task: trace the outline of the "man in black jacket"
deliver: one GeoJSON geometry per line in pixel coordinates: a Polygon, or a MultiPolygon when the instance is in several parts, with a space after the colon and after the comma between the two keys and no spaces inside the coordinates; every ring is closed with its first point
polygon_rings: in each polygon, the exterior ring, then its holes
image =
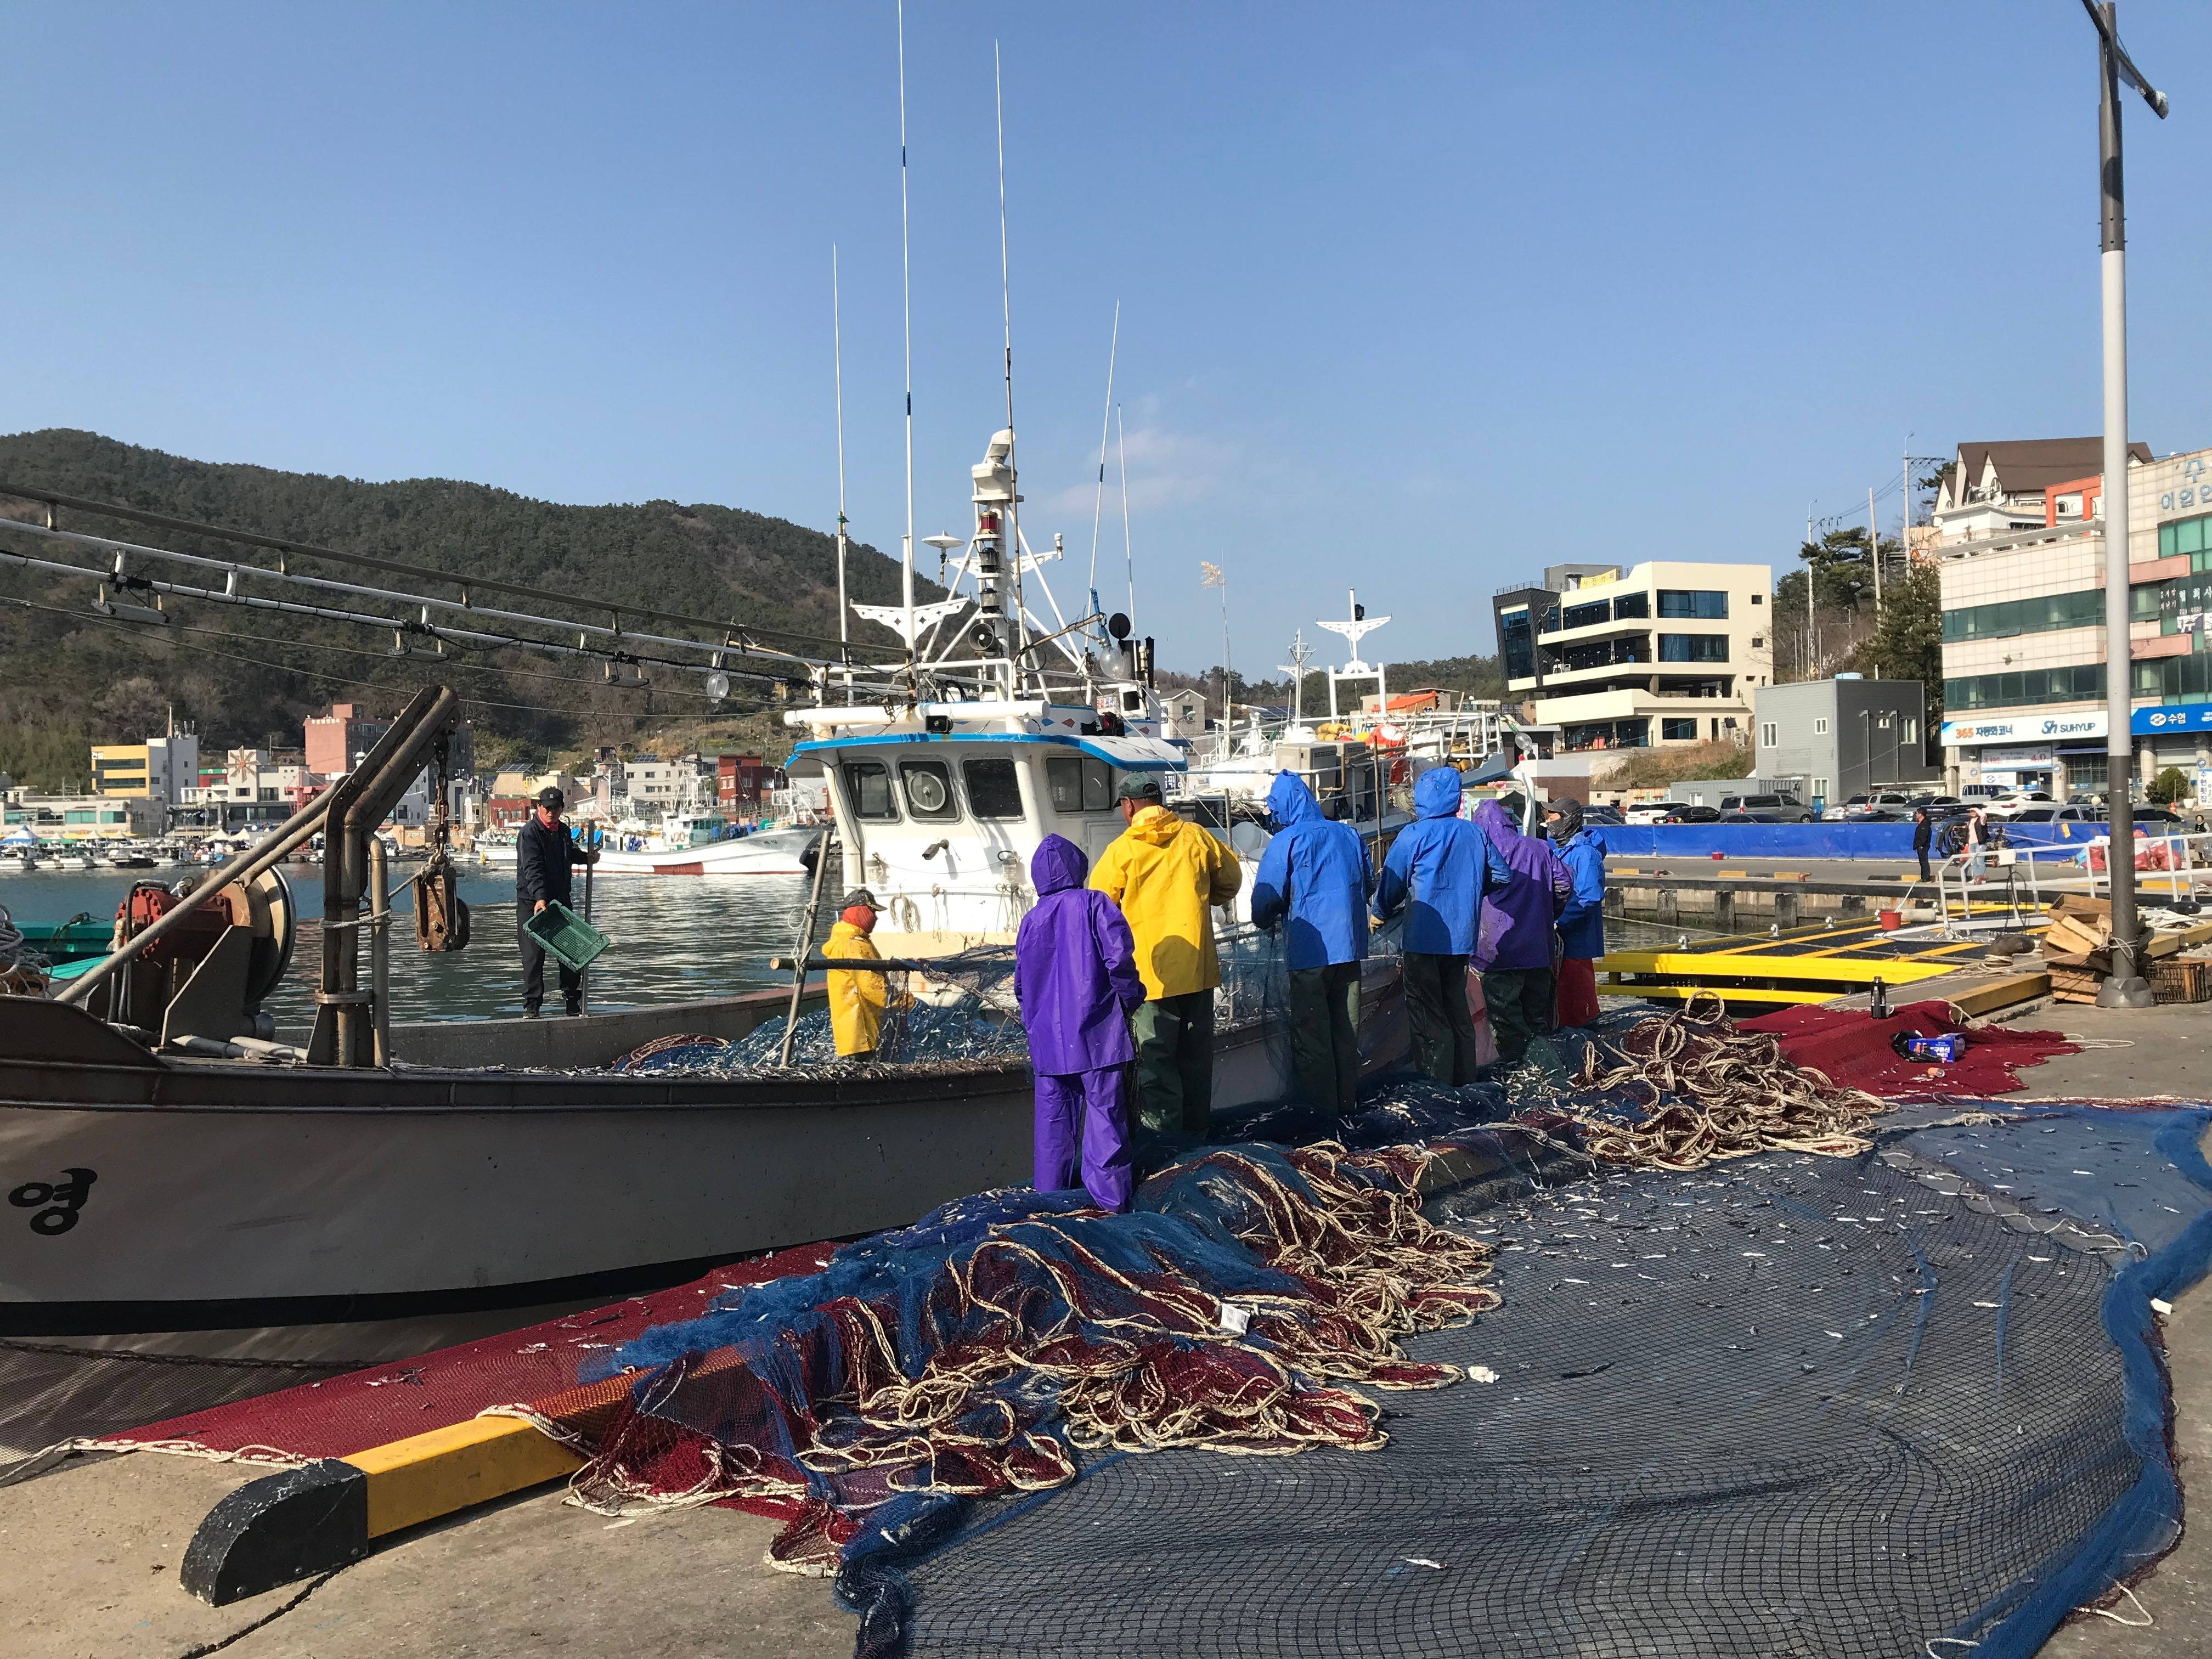
{"type": "Polygon", "coordinates": [[[1932,879],[1929,854],[1934,829],[1933,815],[1927,806],[1923,805],[1915,810],[1913,846],[1918,859],[1920,880],[1926,881],[1932,879]]]}
{"type": "MultiPolygon", "coordinates": [[[[519,945],[523,963],[526,1016],[538,1018],[544,995],[544,972],[546,951],[521,924],[554,901],[568,905],[572,898],[571,866],[596,861],[597,856],[577,847],[560,818],[565,799],[558,789],[549,787],[539,793],[535,811],[519,834],[517,846],[517,906],[519,945]]],[[[574,1016],[581,1013],[580,975],[562,963],[557,971],[566,1013],[574,1016]]]]}

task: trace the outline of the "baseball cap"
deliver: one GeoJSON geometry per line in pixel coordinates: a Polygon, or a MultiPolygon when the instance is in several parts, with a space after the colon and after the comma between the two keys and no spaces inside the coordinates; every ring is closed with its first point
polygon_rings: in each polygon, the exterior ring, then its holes
{"type": "Polygon", "coordinates": [[[1158,778],[1152,774],[1136,772],[1124,775],[1118,787],[1117,799],[1164,800],[1164,793],[1158,778]]]}

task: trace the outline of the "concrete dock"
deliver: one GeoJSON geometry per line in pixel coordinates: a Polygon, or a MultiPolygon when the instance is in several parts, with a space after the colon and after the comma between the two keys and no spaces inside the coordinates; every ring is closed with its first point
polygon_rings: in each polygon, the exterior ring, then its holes
{"type": "MultiPolygon", "coordinates": [[[[343,1659],[392,1655],[702,1655],[842,1659],[852,1650],[856,1620],[832,1606],[825,1583],[768,1570],[762,1558],[775,1524],[732,1510],[690,1510],[619,1522],[562,1504],[557,1486],[412,1530],[349,1568],[216,1609],[188,1596],[175,1583],[186,1540],[216,1502],[264,1469],[171,1455],[78,1455],[0,1490],[0,1559],[8,1563],[0,1609],[0,1659],[197,1659],[219,1651],[237,1659],[343,1659]]],[[[2206,1096],[2212,1076],[2212,1024],[2201,1006],[2123,1012],[2049,1004],[2018,1010],[2020,1023],[2130,1046],[2095,1048],[2024,1072],[2027,1091],[2008,1100],[2206,1096]]],[[[2196,1526],[2115,1610],[2141,1629],[2085,1613],[2062,1628],[2043,1650],[2056,1659],[2174,1659],[2212,1651],[2212,1533],[2196,1526]]],[[[2212,1280],[2181,1298],[2166,1328],[2179,1471],[2191,1505],[2212,1499],[2212,1280]]]]}

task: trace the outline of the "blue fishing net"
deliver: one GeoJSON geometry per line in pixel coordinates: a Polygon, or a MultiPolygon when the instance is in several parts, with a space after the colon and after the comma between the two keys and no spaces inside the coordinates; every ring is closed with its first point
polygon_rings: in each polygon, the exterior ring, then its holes
{"type": "Polygon", "coordinates": [[[1495,1245],[1504,1306],[1474,1325],[1412,1339],[1407,1354],[1486,1368],[1496,1381],[1392,1398],[1388,1444],[1358,1455],[1322,1447],[1287,1463],[1164,1452],[1091,1462],[1066,1489],[980,1505],[960,1524],[877,1563],[908,1608],[897,1639],[928,1656],[1528,1656],[1531,1659],[1797,1656],[1876,1659],[1933,1651],[2028,1659],[2072,1608],[2096,1601],[2171,1545],[2179,1520],[2148,1299],[2201,1276],[2212,1241],[2212,1176],[2195,1147],[2212,1114],[1990,1106],[2002,1124],[1894,1130],[1880,1149],[1848,1159],[1772,1152],[1686,1174],[1623,1170],[1571,1179],[1501,1165],[1491,1179],[1430,1200],[1429,1215],[1495,1245]]]}

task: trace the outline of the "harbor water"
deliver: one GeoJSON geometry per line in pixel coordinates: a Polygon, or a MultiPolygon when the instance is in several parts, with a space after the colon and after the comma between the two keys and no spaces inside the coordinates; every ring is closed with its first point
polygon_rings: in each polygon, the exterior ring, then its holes
{"type": "MultiPolygon", "coordinates": [[[[809,878],[793,875],[705,878],[621,876],[594,881],[592,921],[612,942],[589,975],[590,1006],[598,1011],[711,999],[788,983],[788,975],[770,970],[769,959],[792,951],[809,893],[809,878]]],[[[393,1019],[398,1022],[514,1018],[523,1013],[513,874],[463,864],[460,894],[471,912],[471,944],[459,952],[428,953],[414,945],[410,877],[419,866],[409,861],[393,866],[391,972],[393,1019]]],[[[173,883],[191,873],[185,866],[145,871],[37,872],[0,875],[0,902],[20,925],[56,924],[81,914],[109,922],[136,879],[173,883]]],[[[299,1030],[311,1024],[320,950],[321,867],[284,866],[302,917],[289,974],[264,1007],[282,1030],[299,1030]]],[[[1607,919],[1607,946],[1627,949],[1671,941],[1678,931],[1631,919],[1607,919]]],[[[559,1007],[554,963],[547,963],[548,1006],[559,1007]]],[[[817,934],[827,934],[835,896],[827,894],[817,934]]],[[[579,872],[575,908],[584,903],[579,872]]]]}

